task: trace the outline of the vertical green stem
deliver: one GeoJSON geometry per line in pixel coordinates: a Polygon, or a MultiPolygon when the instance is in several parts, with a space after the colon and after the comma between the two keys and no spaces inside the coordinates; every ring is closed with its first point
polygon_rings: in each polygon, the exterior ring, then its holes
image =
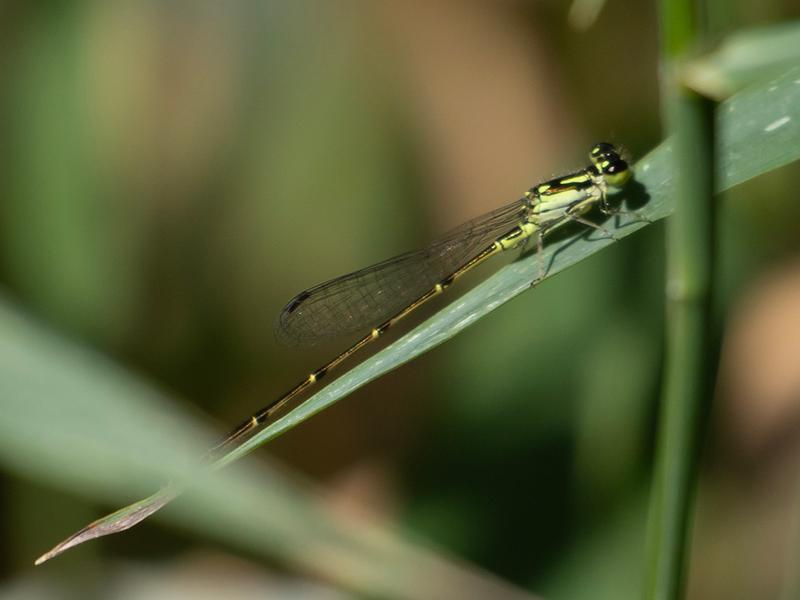
{"type": "Polygon", "coordinates": [[[654,478],[649,517],[647,599],[671,600],[683,597],[689,550],[688,536],[703,408],[710,395],[714,372],[711,360],[710,305],[714,239],[713,182],[714,163],[713,104],[680,84],[680,67],[702,40],[696,3],[691,0],[661,0],[662,74],[662,98],[665,125],[673,140],[673,166],[676,185],[675,212],[667,224],[667,293],[665,382],[662,394],[654,478]]]}

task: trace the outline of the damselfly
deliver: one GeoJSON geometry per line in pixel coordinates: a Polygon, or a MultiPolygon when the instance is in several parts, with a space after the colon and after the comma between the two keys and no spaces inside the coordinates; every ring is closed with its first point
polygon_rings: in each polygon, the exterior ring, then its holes
{"type": "Polygon", "coordinates": [[[440,294],[457,279],[489,258],[506,250],[519,247],[534,239],[541,254],[544,236],[569,222],[578,222],[605,232],[604,228],[584,217],[595,205],[605,214],[614,214],[607,197],[609,189],[622,187],[632,176],[629,166],[613,145],[601,142],[592,148],[589,156],[591,164],[585,169],[541,183],[527,191],[521,199],[463,224],[422,249],[404,254],[312,287],[294,297],[283,309],[276,323],[276,337],[287,345],[312,345],[323,339],[361,331],[366,332],[360,339],[329,362],[312,372],[300,383],[240,424],[210,452],[212,457],[219,457],[222,451],[237,446],[270,420],[281,409],[351,356],[378,338],[399,321],[432,298],[440,294]]]}

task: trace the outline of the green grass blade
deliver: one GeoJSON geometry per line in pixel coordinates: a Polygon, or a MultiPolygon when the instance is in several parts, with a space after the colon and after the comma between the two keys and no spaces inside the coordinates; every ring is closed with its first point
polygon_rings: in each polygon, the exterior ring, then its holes
{"type": "MultiPolygon", "coordinates": [[[[540,260],[533,252],[494,273],[495,274],[388,347],[346,372],[292,411],[219,460],[218,466],[229,464],[266,442],[289,430],[362,386],[446,341],[529,288],[538,275],[540,260]]],[[[744,90],[721,105],[717,115],[720,134],[718,186],[721,191],[800,158],[800,67],[789,71],[778,78],[744,90]]],[[[623,194],[625,204],[636,209],[647,222],[624,216],[609,225],[619,237],[628,235],[652,222],[668,216],[672,210],[673,181],[668,156],[671,151],[670,142],[665,142],[637,163],[635,180],[623,194]]],[[[593,232],[558,240],[549,240],[543,259],[548,268],[549,278],[613,243],[593,232]]],[[[105,534],[113,533],[114,515],[101,519],[105,534]]],[[[83,538],[70,545],[95,537],[92,530],[83,530],[83,538]]],[[[159,503],[165,497],[157,494],[149,500],[159,503]]],[[[124,510],[115,514],[128,518],[131,513],[124,510]]],[[[129,506],[141,509],[141,502],[129,506]]]]}
{"type": "MultiPolygon", "coordinates": [[[[4,399],[0,418],[0,462],[7,472],[82,494],[93,501],[116,504],[135,495],[144,495],[165,481],[181,481],[214,436],[192,414],[148,384],[97,353],[70,342],[24,316],[0,296],[0,396],[4,399]]],[[[421,597],[467,597],[474,589],[476,596],[525,600],[532,596],[479,569],[415,541],[399,531],[361,517],[344,518],[328,511],[311,488],[270,467],[267,461],[250,461],[194,482],[192,490],[160,513],[166,520],[186,530],[256,556],[276,558],[301,573],[309,573],[367,597],[415,599],[421,597]]],[[[74,544],[129,528],[167,503],[178,488],[166,488],[93,523],[56,550],[60,552],[74,544]]],[[[49,512],[38,516],[43,526],[52,522],[49,512]]]]}

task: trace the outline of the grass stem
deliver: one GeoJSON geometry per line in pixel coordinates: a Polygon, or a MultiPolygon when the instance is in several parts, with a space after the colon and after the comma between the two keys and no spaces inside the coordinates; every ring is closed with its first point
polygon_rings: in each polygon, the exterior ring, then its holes
{"type": "Polygon", "coordinates": [[[654,477],[649,518],[647,599],[671,600],[683,597],[689,553],[688,537],[702,418],[713,384],[714,368],[712,364],[710,314],[714,250],[714,132],[713,103],[685,87],[680,80],[680,67],[703,40],[695,3],[690,0],[662,0],[662,100],[665,125],[675,141],[671,158],[675,176],[675,211],[666,228],[667,279],[666,284],[666,347],[665,378],[662,393],[654,477]]]}

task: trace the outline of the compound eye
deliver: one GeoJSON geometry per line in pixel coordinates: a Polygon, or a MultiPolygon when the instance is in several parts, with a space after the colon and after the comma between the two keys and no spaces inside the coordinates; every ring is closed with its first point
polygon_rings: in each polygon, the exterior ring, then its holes
{"type": "Polygon", "coordinates": [[[626,161],[619,159],[605,162],[602,166],[602,171],[609,185],[617,187],[623,185],[631,176],[630,169],[626,161]]]}
{"type": "Polygon", "coordinates": [[[591,153],[591,157],[596,158],[609,153],[615,153],[615,150],[612,144],[603,142],[597,144],[592,148],[591,153]]]}

